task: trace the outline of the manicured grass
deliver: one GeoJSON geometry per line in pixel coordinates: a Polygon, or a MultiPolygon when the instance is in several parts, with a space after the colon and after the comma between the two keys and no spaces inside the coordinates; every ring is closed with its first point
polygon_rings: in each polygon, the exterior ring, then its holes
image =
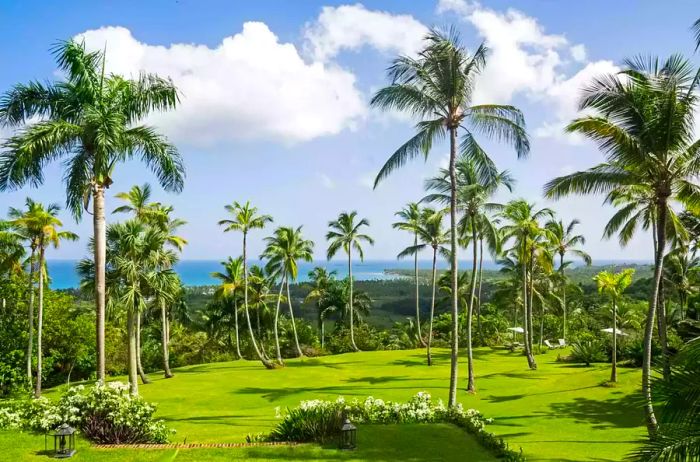
{"type": "MultiPolygon", "coordinates": [[[[419,391],[429,391],[435,399],[446,399],[449,373],[448,351],[437,351],[437,366],[425,366],[423,350],[358,353],[289,361],[287,368],[271,371],[265,370],[258,363],[243,361],[193,366],[177,370],[175,378],[167,380],[152,375],[153,384],[140,387],[146,400],[158,402],[160,416],[176,429],[175,442],[243,442],[248,433],[268,432],[276,424],[275,407],[296,406],[300,400],[318,398],[335,399],[338,395],[363,400],[366,396],[405,401],[419,391]]],[[[643,414],[638,404],[639,370],[621,369],[618,387],[612,388],[600,386],[609,376],[609,365],[582,367],[556,362],[556,350],[538,357],[539,370],[529,372],[524,357],[519,354],[485,348],[475,350],[478,392],[472,396],[460,389],[459,399],[465,406],[479,409],[484,415],[496,419],[489,429],[502,436],[515,448],[522,447],[529,460],[570,461],[598,460],[621,461],[643,434],[643,414]]],[[[407,426],[359,426],[359,450],[351,453],[310,445],[289,448],[205,449],[180,450],[174,460],[228,460],[245,457],[257,460],[280,459],[339,460],[493,460],[463,430],[450,426],[411,425],[407,426]]],[[[158,461],[173,460],[174,451],[108,451],[82,446],[83,460],[158,461]]],[[[17,435],[0,432],[0,447],[15,447],[14,460],[37,460],[30,454],[43,448],[43,436],[17,435]]],[[[465,377],[466,367],[461,364],[460,376],[465,377]]]]}

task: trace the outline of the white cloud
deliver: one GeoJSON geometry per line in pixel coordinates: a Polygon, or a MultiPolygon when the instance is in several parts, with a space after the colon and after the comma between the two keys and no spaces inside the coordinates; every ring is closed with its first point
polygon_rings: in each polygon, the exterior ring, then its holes
{"type": "Polygon", "coordinates": [[[396,15],[386,12],[369,10],[359,4],[334,7],[324,6],[321,13],[315,22],[307,25],[304,35],[306,40],[305,48],[314,59],[320,61],[326,61],[333,58],[343,50],[349,50],[356,51],[367,45],[371,46],[380,51],[404,54],[413,54],[420,48],[422,40],[429,29],[410,15],[396,15]]]}
{"type": "Polygon", "coordinates": [[[366,172],[358,177],[358,184],[366,188],[370,189],[374,189],[374,184],[376,177],[378,171],[372,171],[366,172]]]}
{"type": "Polygon", "coordinates": [[[319,172],[317,175],[317,177],[322,186],[328,189],[333,189],[335,186],[335,182],[327,175],[323,173],[319,172]]]}
{"type": "Polygon", "coordinates": [[[150,45],[136,40],[128,29],[121,27],[105,27],[80,34],[90,49],[107,49],[107,66],[109,71],[126,75],[134,75],[142,70],[171,77],[182,94],[180,108],[169,113],[153,115],[149,121],[159,126],[175,141],[206,145],[241,139],[267,139],[284,143],[300,142],[354,128],[366,115],[366,103],[357,87],[355,75],[332,63],[305,62],[293,44],[280,42],[275,34],[264,23],[247,21],[239,33],[226,37],[214,48],[199,44],[150,45]]]}
{"type": "Polygon", "coordinates": [[[483,71],[474,95],[475,102],[509,103],[516,95],[521,94],[539,103],[556,116],[533,129],[535,136],[557,138],[567,142],[579,143],[580,137],[563,134],[565,124],[578,114],[577,103],[581,88],[596,75],[618,71],[611,61],[588,62],[585,46],[581,44],[572,45],[564,35],[549,34],[537,20],[519,11],[512,9],[502,12],[487,8],[478,3],[464,0],[440,0],[437,12],[453,12],[475,27],[479,35],[485,40],[491,51],[486,67],[483,71]],[[582,67],[572,74],[568,69],[577,63],[582,67]]]}

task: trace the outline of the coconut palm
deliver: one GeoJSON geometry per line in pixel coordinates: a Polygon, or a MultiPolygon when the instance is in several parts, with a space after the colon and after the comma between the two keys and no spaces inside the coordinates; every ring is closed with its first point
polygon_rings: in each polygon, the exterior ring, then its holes
{"type": "MultiPolygon", "coordinates": [[[[0,220],[0,274],[5,275],[9,273],[18,272],[22,272],[22,260],[25,255],[24,240],[24,236],[16,231],[12,223],[13,222],[0,220]]],[[[30,289],[32,291],[33,285],[30,289]]],[[[28,372],[31,374],[31,370],[28,372]]]]}
{"type": "Polygon", "coordinates": [[[574,234],[574,228],[581,222],[577,219],[574,219],[565,226],[562,220],[552,220],[545,225],[549,231],[550,243],[554,251],[559,257],[559,265],[558,270],[561,277],[560,286],[563,314],[562,338],[566,339],[567,329],[566,281],[565,268],[569,262],[565,262],[565,256],[570,253],[578,257],[584,261],[586,265],[591,265],[592,261],[591,256],[577,246],[585,245],[585,239],[583,235],[578,234],[574,234]]]}
{"type": "Polygon", "coordinates": [[[351,346],[355,351],[359,351],[354,340],[353,299],[352,254],[353,249],[357,251],[361,261],[364,259],[364,253],[362,247],[362,241],[373,245],[374,241],[370,236],[362,233],[361,228],[369,225],[369,221],[365,217],[356,222],[357,212],[353,211],[351,212],[342,212],[336,220],[330,221],[328,225],[330,229],[326,235],[326,239],[329,243],[327,254],[329,260],[335,256],[340,249],[344,251],[348,258],[348,270],[349,292],[348,304],[351,346]]]}
{"type": "Polygon", "coordinates": [[[269,360],[265,347],[264,341],[268,323],[270,316],[269,302],[273,301],[276,297],[271,292],[271,279],[262,267],[257,265],[252,265],[249,271],[248,279],[249,297],[249,304],[255,311],[257,336],[260,343],[260,352],[265,360],[269,360]]]}
{"type": "MultiPolygon", "coordinates": [[[[413,246],[418,245],[418,234],[417,229],[420,225],[421,213],[420,207],[418,203],[411,202],[399,211],[394,214],[402,220],[392,224],[393,228],[403,230],[412,233],[414,238],[413,246]]],[[[420,314],[420,301],[418,271],[418,253],[414,253],[414,272],[415,294],[416,323],[417,335],[422,346],[426,345],[421,333],[420,314]]]]}
{"type": "Polygon", "coordinates": [[[431,347],[432,339],[432,332],[435,304],[437,268],[437,254],[439,253],[449,259],[449,250],[445,245],[449,241],[449,237],[443,226],[444,210],[436,210],[429,208],[423,209],[416,229],[416,233],[420,241],[416,244],[403,250],[399,255],[399,258],[411,255],[415,255],[429,247],[432,249],[432,264],[431,279],[432,289],[428,336],[428,341],[426,346],[427,362],[429,366],[432,365],[431,347]]]}
{"type": "Polygon", "coordinates": [[[521,199],[511,201],[505,205],[499,214],[504,221],[502,231],[505,239],[513,239],[515,244],[512,252],[521,267],[522,298],[524,311],[524,325],[525,351],[530,369],[536,369],[537,365],[532,352],[532,301],[533,293],[532,286],[534,281],[533,277],[536,257],[542,254],[543,237],[547,234],[542,224],[543,220],[551,219],[554,215],[552,210],[547,208],[536,210],[535,205],[521,199]]]}
{"type": "Polygon", "coordinates": [[[452,406],[456,405],[458,348],[457,251],[457,224],[456,163],[458,152],[467,155],[483,173],[496,172],[494,164],[478,143],[475,135],[480,134],[503,141],[513,145],[519,157],[525,157],[529,151],[529,143],[525,130],[524,118],[520,110],[512,106],[488,104],[482,105],[472,105],[472,98],[476,78],[486,63],[487,49],[483,44],[472,54],[462,45],[459,35],[454,28],[446,32],[433,30],[426,36],[425,45],[416,57],[401,56],[396,58],[387,72],[392,84],[379,90],[372,98],[371,105],[382,109],[406,112],[420,119],[416,126],[417,133],[394,152],[381,169],[375,180],[375,186],[393,172],[415,157],[428,155],[434,142],[449,138],[450,212],[452,289],[452,342],[450,390],[448,404],[452,406]]]}
{"type": "Polygon", "coordinates": [[[152,224],[160,219],[159,208],[159,204],[150,201],[152,192],[149,184],[146,183],[141,186],[135,185],[127,192],[122,192],[115,195],[114,197],[122,200],[127,203],[114,209],[113,213],[131,213],[135,218],[147,223],[152,224]]]}
{"type": "Polygon", "coordinates": [[[242,355],[240,350],[238,316],[238,297],[244,285],[243,258],[239,257],[235,259],[229,256],[228,260],[221,263],[224,268],[224,272],[214,272],[210,275],[221,282],[214,295],[224,304],[231,304],[233,311],[233,316],[234,324],[233,329],[235,333],[235,351],[237,359],[241,359],[242,355]]]}
{"type": "Polygon", "coordinates": [[[314,243],[303,238],[301,225],[297,228],[289,227],[280,227],[275,230],[272,236],[265,238],[267,245],[261,257],[268,259],[266,269],[275,279],[279,278],[280,286],[275,314],[274,331],[278,364],[283,364],[279,343],[278,327],[279,309],[282,298],[282,289],[286,286],[288,305],[295,343],[296,352],[299,357],[304,356],[299,344],[289,287],[290,279],[295,282],[298,277],[298,261],[312,261],[314,243]]]}
{"type": "Polygon", "coordinates": [[[658,429],[653,407],[651,385],[651,349],[654,323],[663,271],[663,261],[670,223],[682,232],[682,226],[669,211],[673,203],[688,205],[691,209],[700,202],[700,191],[694,180],[700,169],[696,158],[700,141],[694,138],[694,115],[698,106],[697,88],[700,83],[691,64],[680,56],[674,55],[664,61],[655,58],[626,60],[623,71],[617,74],[599,77],[585,89],[580,101],[580,107],[594,113],[570,122],[567,131],[581,134],[595,141],[606,156],[606,162],[589,169],[554,179],[545,186],[545,194],[552,199],[571,194],[609,193],[615,189],[633,186],[644,188],[649,194],[654,207],[653,211],[655,243],[654,280],[645,329],[642,384],[646,402],[645,409],[647,429],[651,435],[658,429]]]}
{"type": "Polygon", "coordinates": [[[38,185],[44,182],[44,166],[54,160],[63,159],[67,206],[78,220],[92,198],[95,251],[95,294],[97,331],[97,377],[100,382],[105,380],[104,330],[105,310],[105,262],[106,256],[105,191],[113,184],[115,165],[139,157],[153,172],[166,190],[179,191],[183,188],[184,168],[177,149],[154,129],[137,123],[153,111],[172,110],[178,101],[177,92],[171,81],[151,74],[141,74],[135,81],[106,73],[104,52],[87,52],[84,44],[70,40],[56,45],[53,50],[59,68],[65,75],[65,81],[44,84],[37,81],[16,85],[0,99],[0,124],[23,125],[30,118],[39,118],[39,122],[25,125],[5,142],[0,159],[0,190],[16,189],[26,184],[38,185]]]}
{"type": "MultiPolygon", "coordinates": [[[[475,383],[473,366],[472,321],[476,296],[479,234],[485,234],[492,238],[493,246],[497,247],[496,240],[497,232],[488,217],[487,212],[499,206],[487,202],[501,186],[506,187],[510,192],[514,183],[513,179],[507,171],[486,174],[478,169],[477,164],[468,157],[463,155],[458,161],[456,166],[457,202],[458,209],[463,215],[458,224],[458,229],[463,238],[461,243],[465,246],[471,243],[473,252],[470,291],[466,315],[467,325],[468,392],[475,392],[475,383]]],[[[427,201],[435,201],[448,205],[450,201],[450,193],[451,187],[449,170],[441,169],[440,176],[426,180],[426,189],[433,192],[422,200],[427,201]]]]}
{"type": "Polygon", "coordinates": [[[242,232],[243,236],[242,252],[244,285],[244,310],[251,340],[253,346],[257,356],[266,368],[272,368],[273,364],[263,357],[260,349],[257,344],[253,331],[248,308],[248,281],[247,258],[247,236],[250,230],[255,229],[262,229],[268,223],[273,221],[271,216],[267,215],[258,215],[256,207],[251,206],[249,201],[244,204],[235,202],[233,204],[225,206],[226,210],[232,215],[231,219],[220,220],[219,225],[225,227],[223,232],[238,231],[242,232]]]}
{"type": "Polygon", "coordinates": [[[312,287],[305,299],[305,302],[315,302],[317,307],[318,325],[321,341],[321,348],[324,348],[325,332],[325,325],[324,320],[326,307],[323,302],[326,297],[329,286],[335,279],[336,271],[328,272],[324,267],[316,267],[309,273],[309,277],[312,287]]]}
{"type": "Polygon", "coordinates": [[[678,299],[681,320],[685,318],[690,295],[698,290],[697,272],[700,265],[700,258],[692,255],[689,251],[687,246],[680,243],[673,250],[666,255],[664,263],[664,279],[676,292],[678,299]]]}
{"type": "Polygon", "coordinates": [[[603,271],[599,273],[593,278],[597,285],[599,293],[607,295],[610,298],[612,309],[613,330],[612,335],[612,365],[610,382],[617,383],[617,334],[618,336],[617,318],[618,314],[617,309],[617,302],[626,288],[631,284],[634,272],[634,269],[629,268],[616,273],[612,273],[607,271],[603,271]]]}

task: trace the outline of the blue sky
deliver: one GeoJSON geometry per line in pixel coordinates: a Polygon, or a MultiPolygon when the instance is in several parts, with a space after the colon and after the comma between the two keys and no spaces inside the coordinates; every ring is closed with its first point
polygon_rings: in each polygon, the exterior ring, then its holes
{"type": "MultiPolygon", "coordinates": [[[[190,241],[183,258],[216,259],[240,252],[239,236],[222,234],[215,222],[224,216],[224,203],[250,200],[281,225],[303,225],[307,236],[317,242],[316,258],[324,258],[326,223],[342,210],[356,210],[371,221],[370,232],[378,243],[365,254],[370,259],[392,259],[409,239],[391,228],[394,210],[423,195],[422,182],[445,162],[446,146],[436,146],[427,162],[418,159],[374,190],[367,186],[388,156],[412,133],[412,121],[398,114],[382,114],[367,108],[371,93],[386,82],[384,71],[392,56],[414,52],[427,26],[456,24],[468,45],[475,47],[484,39],[492,49],[491,60],[477,87],[477,101],[516,104],[524,111],[533,143],[530,159],[518,161],[507,146],[483,142],[501,169],[509,169],[518,181],[514,195],[554,207],[565,220],[579,217],[589,252],[596,258],[649,259],[650,238],[641,235],[624,250],[614,241],[600,241],[601,231],[612,210],[600,206],[600,198],[573,198],[549,204],[540,197],[543,183],[555,176],[592,165],[602,158],[590,143],[562,135],[561,126],[574,115],[577,90],[595,74],[614,71],[624,58],[641,53],[665,55],[678,51],[693,57],[692,36],[688,28],[697,15],[692,1],[675,1],[672,9],[662,1],[484,1],[480,3],[460,0],[355,3],[262,1],[254,2],[204,1],[39,2],[3,0],[0,9],[0,92],[21,81],[59,78],[48,49],[55,41],[81,35],[89,48],[107,49],[108,65],[112,71],[129,75],[143,69],[172,77],[183,94],[181,107],[176,113],[152,116],[147,122],[157,126],[175,142],[186,160],[187,183],[182,195],[166,194],[155,186],[157,200],[174,205],[178,215],[189,222],[182,232],[190,241]]],[[[64,202],[60,163],[49,167],[43,187],[0,194],[0,210],[21,205],[26,195],[45,202],[64,202]]],[[[108,210],[118,206],[113,194],[155,179],[137,163],[120,166],[108,198],[108,210]]],[[[81,241],[51,252],[53,258],[81,258],[92,229],[89,216],[79,224],[63,213],[65,227],[81,234],[81,241]]],[[[251,236],[252,253],[260,252],[263,232],[251,236]]],[[[501,193],[500,201],[512,197],[501,193]]]]}

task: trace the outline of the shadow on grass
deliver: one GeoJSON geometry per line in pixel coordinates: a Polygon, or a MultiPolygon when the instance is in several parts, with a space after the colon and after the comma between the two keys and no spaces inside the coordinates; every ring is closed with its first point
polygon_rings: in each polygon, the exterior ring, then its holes
{"type": "MultiPolygon", "coordinates": [[[[377,394],[377,387],[371,385],[365,386],[361,386],[353,385],[351,389],[344,385],[321,387],[314,388],[310,387],[267,388],[257,387],[247,387],[231,392],[235,394],[243,394],[258,395],[272,402],[291,397],[295,395],[312,393],[323,393],[344,396],[360,396],[364,397],[368,394],[377,394]]],[[[390,386],[382,388],[382,391],[387,390],[420,390],[420,387],[410,386],[390,386]]],[[[392,377],[387,380],[380,378],[381,382],[374,383],[390,383],[396,381],[410,381],[413,379],[392,377]]],[[[448,388],[447,386],[437,387],[433,386],[430,388],[448,388]]],[[[377,380],[376,376],[373,380],[377,380]]]]}
{"type": "Polygon", "coordinates": [[[640,404],[641,399],[638,393],[622,397],[604,400],[597,400],[580,397],[568,402],[560,403],[552,403],[550,407],[556,416],[573,418],[578,422],[593,424],[593,429],[622,428],[632,428],[639,427],[643,422],[643,413],[640,404]]]}

